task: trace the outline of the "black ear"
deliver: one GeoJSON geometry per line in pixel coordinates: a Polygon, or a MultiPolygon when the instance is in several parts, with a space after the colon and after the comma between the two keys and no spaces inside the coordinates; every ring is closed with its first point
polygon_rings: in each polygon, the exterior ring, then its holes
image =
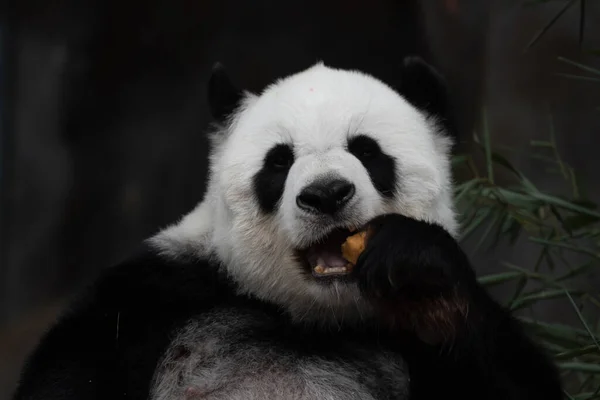
{"type": "Polygon", "coordinates": [[[243,91],[235,87],[231,81],[224,67],[221,63],[216,63],[213,67],[211,76],[208,83],[208,104],[213,118],[219,122],[223,122],[238,106],[243,97],[243,91]]]}
{"type": "Polygon", "coordinates": [[[415,56],[405,57],[400,76],[400,83],[399,92],[414,106],[431,114],[442,116],[446,115],[448,111],[448,97],[446,84],[443,78],[434,68],[419,57],[415,56]]]}
{"type": "Polygon", "coordinates": [[[400,82],[398,90],[403,97],[415,107],[431,115],[438,117],[445,126],[448,134],[458,140],[453,112],[447,86],[445,81],[441,74],[432,66],[417,56],[409,56],[404,59],[403,66],[400,75],[400,82]]]}

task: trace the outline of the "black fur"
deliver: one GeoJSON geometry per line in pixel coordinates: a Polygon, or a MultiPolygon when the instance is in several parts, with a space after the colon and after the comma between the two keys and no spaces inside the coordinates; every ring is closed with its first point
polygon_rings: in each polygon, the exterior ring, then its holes
{"type": "Polygon", "coordinates": [[[235,87],[231,81],[223,65],[217,62],[213,67],[212,73],[209,79],[208,86],[208,103],[212,117],[218,122],[223,123],[235,110],[239,106],[243,96],[243,91],[235,87]]]}
{"type": "MultiPolygon", "coordinates": [[[[266,353],[299,357],[317,357],[358,367],[370,383],[380,373],[367,354],[385,349],[402,356],[407,362],[410,375],[411,399],[424,400],[447,398],[505,400],[559,400],[563,396],[555,368],[526,336],[515,319],[492,300],[477,282],[465,256],[456,242],[438,226],[396,215],[378,217],[371,225],[367,248],[360,258],[355,272],[363,293],[381,307],[381,318],[390,322],[391,330],[368,324],[361,328],[327,331],[294,325],[277,307],[234,294],[234,287],[208,262],[196,260],[167,261],[146,249],[137,257],[105,272],[64,317],[48,332],[26,365],[15,400],[121,399],[146,399],[154,370],[176,332],[192,318],[217,309],[229,309],[254,318],[256,327],[236,339],[239,346],[267,345],[274,350],[266,353]],[[263,320],[264,329],[258,329],[263,320]]],[[[369,389],[380,398],[386,398],[392,390],[389,378],[382,375],[377,387],[369,389]]],[[[183,358],[188,350],[182,349],[183,358]]]]}
{"type": "Polygon", "coordinates": [[[367,247],[359,258],[355,271],[362,292],[379,306],[384,317],[400,329],[414,334],[414,342],[404,348],[403,354],[411,370],[412,396],[416,399],[456,398],[467,399],[531,399],[558,400],[562,398],[561,384],[554,365],[526,335],[518,322],[510,313],[495,302],[478,282],[467,258],[456,241],[440,226],[393,214],[379,217],[369,224],[367,247]]]}
{"type": "Polygon", "coordinates": [[[395,87],[398,92],[410,103],[415,107],[425,112],[430,115],[438,118],[446,130],[446,133],[454,139],[459,140],[453,110],[451,106],[447,85],[444,79],[435,68],[417,56],[409,56],[404,59],[403,67],[400,71],[399,82],[395,87]]]}
{"type": "Polygon", "coordinates": [[[272,213],[282,197],[287,176],[294,161],[294,154],[291,146],[284,144],[278,144],[269,150],[266,155],[261,170],[254,176],[254,191],[261,209],[264,213],[272,213]]]}
{"type": "Polygon", "coordinates": [[[358,158],[368,172],[371,180],[377,191],[384,197],[391,198],[394,196],[394,189],[397,183],[397,178],[396,163],[394,159],[383,151],[375,140],[365,135],[358,135],[351,138],[348,143],[348,151],[358,158]]]}
{"type": "Polygon", "coordinates": [[[171,262],[162,259],[144,248],[141,253],[130,260],[107,270],[84,294],[47,334],[26,364],[20,385],[15,395],[15,400],[102,399],[144,399],[148,397],[149,384],[158,361],[172,338],[172,333],[194,314],[202,312],[216,305],[233,301],[228,283],[219,276],[214,267],[203,261],[171,262]]]}

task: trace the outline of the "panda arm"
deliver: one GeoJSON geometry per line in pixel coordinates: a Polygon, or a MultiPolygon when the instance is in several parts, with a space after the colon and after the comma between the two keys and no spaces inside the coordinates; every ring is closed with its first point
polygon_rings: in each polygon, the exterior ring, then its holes
{"type": "Polygon", "coordinates": [[[358,260],[357,269],[361,290],[379,306],[391,323],[404,333],[408,331],[410,340],[403,342],[402,352],[407,360],[411,376],[412,399],[453,398],[558,400],[562,398],[561,384],[555,366],[546,356],[526,335],[517,319],[507,310],[493,300],[485,289],[479,284],[466,256],[456,241],[441,227],[398,215],[386,215],[376,219],[371,223],[372,234],[363,253],[358,260]]]}
{"type": "Polygon", "coordinates": [[[142,254],[104,272],[43,337],[35,350],[26,363],[15,396],[15,400],[92,399],[146,399],[156,365],[172,338],[173,331],[179,327],[190,317],[215,304],[226,295],[215,270],[206,261],[180,262],[166,261],[146,248],[142,254]]]}

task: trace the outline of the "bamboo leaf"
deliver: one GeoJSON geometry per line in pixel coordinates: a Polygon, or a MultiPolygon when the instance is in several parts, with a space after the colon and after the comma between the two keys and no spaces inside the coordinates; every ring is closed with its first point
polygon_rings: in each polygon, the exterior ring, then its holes
{"type": "Polygon", "coordinates": [[[578,75],[569,74],[565,73],[556,73],[557,76],[561,76],[565,78],[576,80],[580,80],[590,82],[596,83],[600,83],[600,78],[590,77],[578,75]]]}
{"type": "Polygon", "coordinates": [[[594,74],[600,75],[600,70],[581,64],[565,58],[563,57],[558,57],[558,60],[574,66],[584,71],[594,74]]]}
{"type": "Polygon", "coordinates": [[[531,181],[530,181],[519,171],[504,157],[497,153],[492,153],[492,157],[493,161],[499,164],[514,173],[519,179],[524,186],[529,190],[533,191],[537,191],[537,189],[531,181]]]}
{"type": "MultiPolygon", "coordinates": [[[[550,290],[544,290],[538,293],[528,295],[520,297],[515,300],[511,306],[513,310],[524,307],[537,302],[541,300],[547,300],[561,298],[567,296],[567,292],[561,289],[554,289],[550,290]]],[[[577,293],[584,293],[581,291],[577,291],[577,293]]]]}
{"type": "Polygon", "coordinates": [[[504,283],[513,280],[522,276],[521,272],[505,272],[501,273],[485,276],[478,278],[478,281],[483,285],[489,286],[504,283]]]}
{"type": "Polygon", "coordinates": [[[566,370],[575,371],[588,372],[598,374],[600,374],[600,364],[592,364],[572,362],[568,363],[558,363],[559,369],[566,370]]]}
{"type": "Polygon", "coordinates": [[[541,29],[540,29],[527,45],[525,51],[529,50],[556,22],[574,3],[575,5],[575,0],[571,0],[566,3],[550,21],[541,29]]]}
{"type": "Polygon", "coordinates": [[[581,314],[580,310],[579,309],[575,303],[572,297],[568,291],[565,291],[565,292],[569,299],[572,305],[575,310],[578,317],[582,323],[592,339],[598,350],[600,350],[600,345],[597,339],[590,329],[587,323],[581,314]]]}
{"type": "Polygon", "coordinates": [[[595,354],[597,349],[595,345],[590,345],[579,348],[576,348],[572,350],[564,351],[553,356],[557,360],[563,360],[590,354],[595,354]]]}
{"type": "Polygon", "coordinates": [[[600,213],[578,205],[572,202],[567,201],[554,196],[549,195],[539,192],[533,192],[527,192],[531,197],[542,202],[559,207],[564,209],[583,214],[597,218],[600,218],[600,213]]]}

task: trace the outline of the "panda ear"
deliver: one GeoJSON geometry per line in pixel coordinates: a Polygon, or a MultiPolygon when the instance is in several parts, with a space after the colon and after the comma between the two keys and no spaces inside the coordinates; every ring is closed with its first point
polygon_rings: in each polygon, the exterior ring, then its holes
{"type": "Polygon", "coordinates": [[[448,106],[448,100],[447,87],[443,78],[433,67],[417,56],[409,56],[404,59],[403,66],[400,75],[400,82],[398,90],[403,97],[415,107],[428,113],[442,117],[446,117],[449,111],[448,106]]]}
{"type": "Polygon", "coordinates": [[[450,99],[448,88],[445,80],[437,70],[418,56],[408,56],[404,60],[400,76],[400,81],[398,90],[403,97],[415,107],[433,116],[437,117],[444,126],[447,134],[457,141],[459,140],[459,136],[455,118],[450,99]]]}
{"type": "Polygon", "coordinates": [[[221,63],[216,63],[213,67],[211,75],[208,84],[208,103],[212,117],[219,122],[224,122],[229,115],[233,113],[240,103],[244,95],[243,91],[235,87],[231,81],[224,67],[221,63]]]}

